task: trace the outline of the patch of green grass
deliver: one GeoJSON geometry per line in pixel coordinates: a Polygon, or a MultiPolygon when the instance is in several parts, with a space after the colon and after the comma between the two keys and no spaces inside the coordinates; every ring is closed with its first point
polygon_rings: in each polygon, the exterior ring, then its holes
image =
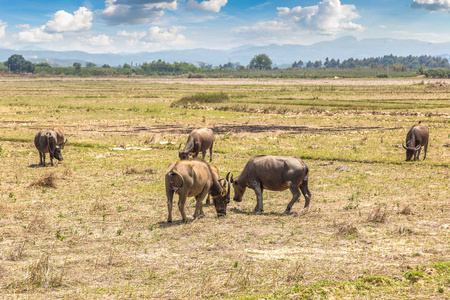
{"type": "Polygon", "coordinates": [[[176,101],[171,104],[171,107],[183,107],[196,104],[221,103],[222,103],[230,99],[229,95],[225,93],[221,92],[217,93],[198,93],[194,95],[182,97],[180,100],[176,101]]]}

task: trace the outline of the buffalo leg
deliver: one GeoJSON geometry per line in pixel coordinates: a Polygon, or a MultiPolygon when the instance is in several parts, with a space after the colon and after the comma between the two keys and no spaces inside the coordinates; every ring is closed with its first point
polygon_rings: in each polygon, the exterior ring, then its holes
{"type": "Polygon", "coordinates": [[[168,210],[168,217],[167,222],[171,223],[172,221],[172,216],[173,200],[173,196],[174,192],[171,190],[166,189],[167,200],[168,210]]]}
{"type": "Polygon", "coordinates": [[[427,159],[426,158],[427,149],[428,145],[428,141],[424,146],[424,156],[423,160],[427,159]]]}
{"type": "Polygon", "coordinates": [[[256,195],[257,201],[256,208],[255,206],[254,213],[257,214],[262,214],[264,210],[263,209],[263,190],[259,183],[255,185],[254,190],[256,195]]]}
{"type": "Polygon", "coordinates": [[[208,189],[205,189],[201,194],[195,197],[196,199],[196,205],[194,215],[193,214],[194,219],[205,216],[202,208],[202,202],[208,192],[208,189]]]}
{"type": "Polygon", "coordinates": [[[45,153],[46,152],[42,153],[43,161],[43,166],[46,166],[45,157],[45,153]]]}
{"type": "Polygon", "coordinates": [[[213,146],[214,142],[212,142],[210,149],[210,163],[212,161],[213,153],[213,146]]]}
{"type": "Polygon", "coordinates": [[[40,152],[39,151],[40,161],[39,165],[43,165],[44,164],[43,161],[43,154],[40,152]]]}
{"type": "Polygon", "coordinates": [[[185,204],[187,196],[188,195],[182,194],[180,192],[179,196],[178,207],[180,212],[182,216],[183,221],[184,223],[188,223],[188,220],[186,216],[185,209],[185,204]]]}
{"type": "Polygon", "coordinates": [[[308,177],[304,178],[300,185],[300,189],[302,193],[305,198],[305,204],[304,208],[308,208],[310,203],[311,195],[311,194],[308,188],[308,177]]]}
{"type": "Polygon", "coordinates": [[[202,159],[204,160],[206,155],[206,151],[202,151],[202,159]]]}
{"type": "Polygon", "coordinates": [[[289,185],[289,190],[290,190],[292,194],[292,198],[287,207],[284,213],[286,214],[290,212],[294,204],[299,198],[301,194],[299,188],[299,184],[290,182],[289,185]]]}
{"type": "Polygon", "coordinates": [[[414,160],[419,160],[421,150],[421,146],[418,151],[415,152],[415,155],[414,160]]]}

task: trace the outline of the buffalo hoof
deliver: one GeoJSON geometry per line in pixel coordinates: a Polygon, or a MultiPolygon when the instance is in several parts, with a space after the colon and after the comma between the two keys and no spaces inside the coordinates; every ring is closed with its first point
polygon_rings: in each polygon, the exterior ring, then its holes
{"type": "Polygon", "coordinates": [[[255,211],[254,214],[257,215],[262,215],[263,213],[263,211],[255,211]]]}

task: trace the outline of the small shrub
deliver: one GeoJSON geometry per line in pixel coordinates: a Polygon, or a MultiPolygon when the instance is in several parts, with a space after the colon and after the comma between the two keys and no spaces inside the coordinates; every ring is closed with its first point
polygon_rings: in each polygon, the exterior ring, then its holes
{"type": "Polygon", "coordinates": [[[55,267],[51,266],[49,262],[50,256],[49,254],[43,254],[39,260],[29,265],[26,276],[22,284],[29,284],[36,287],[58,287],[62,285],[63,271],[57,272],[55,267]]]}
{"type": "Polygon", "coordinates": [[[358,234],[358,230],[356,226],[352,223],[354,222],[349,222],[343,221],[345,222],[337,223],[335,219],[333,222],[333,226],[338,229],[337,234],[338,235],[345,236],[356,235],[358,234]]]}

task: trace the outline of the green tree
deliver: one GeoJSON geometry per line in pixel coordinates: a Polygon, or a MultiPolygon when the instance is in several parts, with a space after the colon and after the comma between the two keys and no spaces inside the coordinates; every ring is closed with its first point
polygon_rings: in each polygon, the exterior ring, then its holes
{"type": "Polygon", "coordinates": [[[73,66],[76,70],[80,70],[81,68],[81,63],[77,62],[76,61],[73,65],[73,66]]]}
{"type": "Polygon", "coordinates": [[[14,73],[28,72],[31,73],[34,71],[34,65],[30,62],[25,60],[23,56],[21,55],[15,54],[11,56],[10,56],[6,62],[4,63],[9,69],[11,71],[14,73]]]}
{"type": "Polygon", "coordinates": [[[91,62],[87,62],[86,65],[86,67],[96,67],[96,64],[91,62]]]}
{"type": "Polygon", "coordinates": [[[254,56],[252,60],[250,62],[249,67],[250,69],[269,70],[272,68],[272,62],[270,58],[265,54],[260,54],[255,56],[254,56]]]}
{"type": "Polygon", "coordinates": [[[102,68],[111,68],[110,65],[106,64],[102,65],[102,68]]]}

